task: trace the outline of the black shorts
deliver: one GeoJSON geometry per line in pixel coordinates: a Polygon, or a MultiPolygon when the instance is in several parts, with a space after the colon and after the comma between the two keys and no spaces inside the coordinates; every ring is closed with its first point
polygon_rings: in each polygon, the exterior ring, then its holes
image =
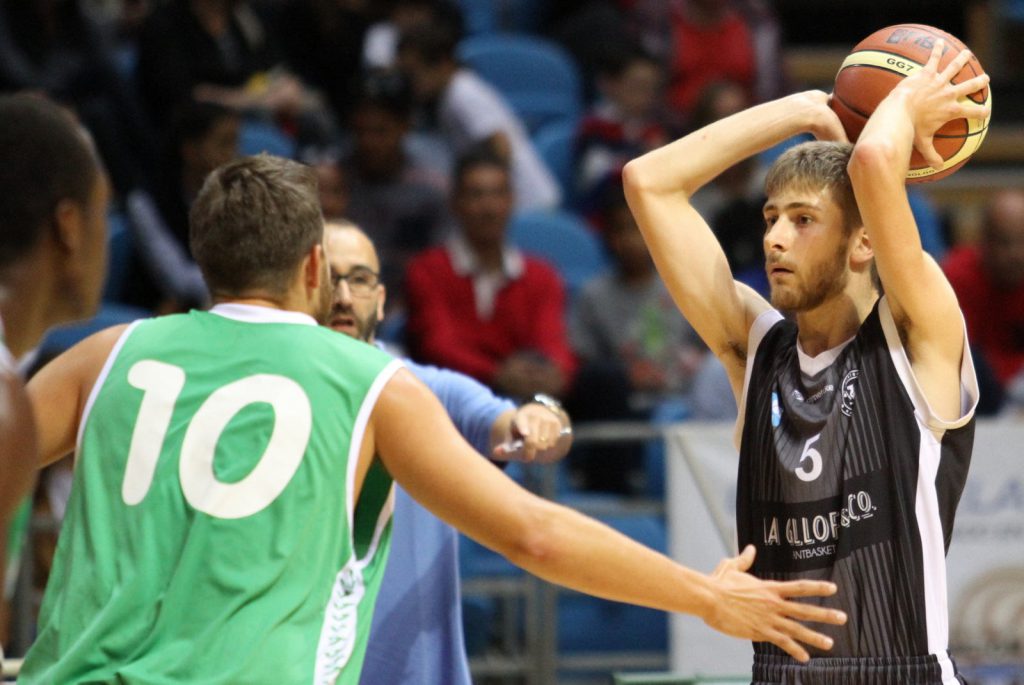
{"type": "MultiPolygon", "coordinates": [[[[943,685],[942,669],[935,655],[911,657],[812,658],[808,663],[802,664],[787,656],[765,655],[755,654],[754,660],[752,685],[943,685]]],[[[956,682],[965,683],[962,677],[955,675],[956,682]]]]}

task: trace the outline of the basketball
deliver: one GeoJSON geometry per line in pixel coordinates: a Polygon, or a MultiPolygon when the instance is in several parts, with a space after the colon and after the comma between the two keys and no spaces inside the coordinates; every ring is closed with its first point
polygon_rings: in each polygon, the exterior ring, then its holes
{"type": "MultiPolygon", "coordinates": [[[[959,39],[937,28],[919,24],[900,24],[878,30],[856,45],[843,62],[836,77],[830,105],[839,117],[851,142],[856,141],[868,118],[881,101],[901,79],[921,68],[927,63],[935,42],[941,38],[946,44],[938,69],[942,69],[966,46],[959,39]]],[[[935,150],[947,161],[941,171],[930,168],[916,149],[912,154],[907,179],[909,183],[937,180],[950,175],[963,166],[980,146],[985,137],[989,121],[988,117],[984,121],[960,119],[947,122],[934,136],[935,150]]],[[[959,83],[985,72],[974,55],[951,82],[959,83]]],[[[987,87],[968,96],[971,101],[980,104],[991,104],[991,88],[987,87]]]]}

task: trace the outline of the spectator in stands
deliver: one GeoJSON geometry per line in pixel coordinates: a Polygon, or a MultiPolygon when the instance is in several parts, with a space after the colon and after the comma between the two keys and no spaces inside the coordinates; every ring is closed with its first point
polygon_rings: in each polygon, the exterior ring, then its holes
{"type": "Polygon", "coordinates": [[[764,3],[752,0],[638,0],[632,12],[642,45],[665,61],[669,74],[668,101],[679,114],[685,116],[692,112],[704,87],[711,82],[726,79],[740,84],[751,98],[756,96],[763,99],[777,94],[781,63],[779,58],[777,25],[764,3]]]}
{"type": "Polygon", "coordinates": [[[546,13],[542,30],[553,40],[559,43],[573,56],[579,67],[583,79],[584,99],[588,102],[595,100],[598,95],[596,88],[599,73],[609,56],[621,51],[623,47],[634,43],[630,33],[624,6],[629,4],[628,0],[548,0],[544,5],[546,13]]]}
{"type": "Polygon", "coordinates": [[[140,41],[139,67],[140,85],[145,102],[156,121],[166,124],[166,117],[185,101],[193,99],[220,104],[250,116],[271,119],[285,131],[296,135],[300,145],[328,143],[333,135],[333,124],[319,96],[286,69],[274,35],[260,19],[247,0],[171,0],[153,11],[144,25],[140,41]]]}
{"type": "Polygon", "coordinates": [[[314,163],[317,175],[320,203],[325,219],[329,221],[336,221],[344,219],[348,216],[350,197],[348,178],[337,159],[325,159],[314,163]]]}
{"type": "Polygon", "coordinates": [[[400,283],[409,259],[415,254],[439,242],[448,223],[447,194],[448,178],[428,159],[415,153],[405,144],[412,124],[413,100],[406,80],[397,72],[374,72],[364,78],[349,121],[353,147],[340,163],[346,178],[349,198],[346,215],[364,228],[379,250],[384,264],[384,281],[391,290],[392,300],[401,301],[400,283]]]}
{"type": "Polygon", "coordinates": [[[1009,389],[1024,379],[1024,190],[1013,189],[997,192],[990,200],[985,211],[979,244],[959,246],[949,251],[943,263],[943,268],[956,293],[967,324],[969,339],[982,353],[1004,388],[1009,389]]]}
{"type": "Polygon", "coordinates": [[[164,164],[151,191],[139,187],[128,195],[126,206],[138,259],[129,290],[132,304],[164,312],[185,310],[194,306],[204,306],[208,300],[208,292],[198,267],[192,259],[189,244],[189,210],[207,175],[216,168],[237,157],[240,118],[234,111],[211,103],[186,102],[179,108],[172,121],[165,149],[164,164]]]}
{"type": "Polygon", "coordinates": [[[685,395],[706,354],[706,349],[675,306],[659,277],[634,219],[626,203],[620,180],[617,187],[610,188],[605,199],[605,240],[614,264],[612,270],[585,285],[573,310],[570,327],[570,340],[583,368],[587,366],[615,366],[623,381],[618,392],[634,411],[646,412],[657,402],[670,396],[685,395]]]}
{"type": "Polygon", "coordinates": [[[452,205],[458,229],[445,245],[430,249],[411,260],[407,273],[408,341],[413,358],[468,374],[506,396],[525,399],[539,392],[559,397],[569,385],[576,364],[565,334],[565,295],[561,279],[551,266],[535,258],[524,255],[506,241],[506,232],[514,201],[508,163],[487,146],[469,149],[456,163],[452,205]]]}
{"type": "MultiPolygon", "coordinates": [[[[602,211],[605,240],[614,263],[613,269],[585,285],[573,310],[569,326],[570,340],[580,363],[569,405],[578,423],[591,420],[648,420],[659,403],[672,402],[687,404],[693,379],[708,356],[705,347],[677,309],[657,273],[646,246],[627,205],[620,180],[605,191],[602,211]]],[[[577,449],[571,460],[584,489],[629,492],[633,482],[632,474],[640,467],[641,452],[634,446],[615,445],[577,449]]]]}
{"type": "Polygon", "coordinates": [[[362,62],[362,45],[374,16],[373,5],[369,0],[291,0],[280,4],[279,13],[274,19],[282,50],[290,69],[305,82],[324,94],[339,121],[344,121],[350,116],[352,100],[357,93],[362,62]]]}
{"type": "Polygon", "coordinates": [[[117,192],[123,193],[144,179],[146,171],[156,160],[155,137],[142,108],[117,69],[112,42],[101,27],[81,6],[79,0],[56,2],[49,0],[0,0],[0,92],[27,91],[41,92],[72,108],[91,133],[117,192]]]}
{"type": "Polygon", "coordinates": [[[399,45],[399,66],[411,81],[415,95],[421,104],[435,104],[437,123],[441,133],[457,157],[476,144],[487,143],[499,155],[508,161],[512,173],[516,205],[520,209],[557,207],[561,200],[561,193],[557,182],[534,148],[522,123],[495,89],[470,70],[459,65],[455,55],[457,35],[451,27],[439,23],[415,29],[402,36],[399,45]]]}
{"type": "Polygon", "coordinates": [[[577,189],[584,211],[593,207],[603,182],[610,175],[619,176],[623,165],[631,159],[664,144],[670,137],[663,109],[663,69],[657,61],[637,47],[623,45],[617,50],[609,50],[599,69],[597,83],[600,99],[585,115],[580,125],[577,146],[577,189]]]}
{"type": "MultiPolygon", "coordinates": [[[[764,204],[763,180],[764,170],[756,156],[746,159],[727,170],[702,188],[693,197],[693,205],[708,222],[721,244],[730,267],[738,279],[763,293],[768,292],[768,283],[764,273],[764,253],[761,243],[764,221],[761,210],[764,204]]],[[[752,104],[748,90],[735,81],[722,80],[708,83],[698,96],[691,118],[691,128],[695,130],[747,108],[752,104]]]]}
{"type": "Polygon", "coordinates": [[[440,24],[450,27],[460,37],[463,31],[463,21],[460,7],[450,0],[391,0],[385,17],[371,26],[366,34],[362,52],[364,67],[371,69],[389,69],[396,66],[398,45],[401,36],[424,26],[440,24]]]}

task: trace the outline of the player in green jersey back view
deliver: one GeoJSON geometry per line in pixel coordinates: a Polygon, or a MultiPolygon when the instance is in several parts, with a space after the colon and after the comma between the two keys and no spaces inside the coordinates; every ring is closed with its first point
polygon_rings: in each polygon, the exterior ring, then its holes
{"type": "MultiPolygon", "coordinates": [[[[393,478],[436,515],[542,578],[602,597],[701,616],[709,625],[733,636],[774,642],[798,658],[808,658],[802,643],[828,649],[829,643],[802,622],[842,623],[845,616],[791,599],[835,592],[830,582],[766,583],[744,573],[754,559],[751,551],[723,562],[710,576],[687,569],[578,513],[531,495],[472,452],[456,431],[436,398],[399,363],[369,345],[316,325],[328,315],[331,302],[329,272],[322,246],[323,226],[312,169],[285,160],[263,156],[234,161],[211,174],[192,209],[191,247],[217,305],[210,311],[168,316],[106,330],[80,343],[43,369],[28,386],[40,432],[41,466],[75,450],[75,482],[40,618],[39,635],[24,664],[22,683],[202,683],[206,684],[357,683],[389,541],[393,478]]],[[[0,498],[18,496],[0,488],[0,498]]]]}

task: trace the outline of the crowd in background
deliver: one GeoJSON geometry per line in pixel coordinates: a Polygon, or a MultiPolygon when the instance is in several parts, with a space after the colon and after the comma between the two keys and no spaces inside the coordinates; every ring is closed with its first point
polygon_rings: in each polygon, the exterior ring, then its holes
{"type": "MultiPolygon", "coordinates": [[[[563,398],[577,420],[731,418],[735,412],[725,374],[675,308],[655,270],[623,197],[620,172],[624,162],[695,128],[797,87],[787,79],[782,57],[789,30],[806,39],[808,26],[786,26],[781,5],[767,0],[558,0],[0,0],[0,91],[36,91],[67,105],[91,131],[116,190],[107,317],[128,317],[208,306],[210,297],[188,250],[188,208],[210,170],[240,154],[266,151],[317,166],[325,218],[350,218],[378,244],[389,302],[380,334],[419,360],[460,370],[513,398],[543,392],[563,398]],[[502,29],[532,35],[563,56],[579,77],[579,107],[545,115],[523,108],[473,67],[469,42],[502,29]],[[598,246],[595,266],[581,275],[530,253],[517,238],[535,223],[556,243],[568,219],[573,241],[598,246]]],[[[1012,413],[1024,405],[1024,191],[1010,190],[992,196],[977,244],[953,245],[948,226],[920,190],[911,195],[925,249],[942,263],[960,297],[984,390],[982,414],[1012,413]]],[[[771,152],[728,170],[694,200],[719,237],[736,277],[766,293],[761,246],[761,180],[771,152]]],[[[636,459],[620,449],[572,457],[583,487],[628,492],[636,459]]]]}

